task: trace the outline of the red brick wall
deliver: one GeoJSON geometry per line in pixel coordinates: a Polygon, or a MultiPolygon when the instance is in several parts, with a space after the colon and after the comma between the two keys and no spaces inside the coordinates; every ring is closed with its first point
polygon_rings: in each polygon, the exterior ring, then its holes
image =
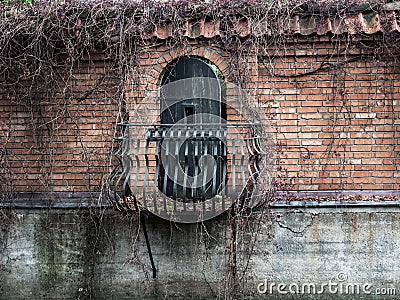
{"type": "Polygon", "coordinates": [[[62,80],[68,80],[66,86],[60,78],[60,85],[55,87],[51,93],[39,90],[37,94],[37,99],[18,99],[11,94],[9,89],[0,93],[0,109],[2,134],[1,139],[5,154],[2,166],[11,173],[9,177],[16,192],[38,192],[45,191],[66,192],[99,191],[106,175],[110,170],[110,155],[113,145],[113,140],[118,112],[118,104],[113,99],[116,92],[116,85],[112,78],[106,82],[102,82],[105,73],[109,72],[108,62],[96,59],[90,62],[83,62],[74,70],[70,73],[66,70],[59,70],[62,80]],[[95,86],[95,91],[88,93],[95,86]]]}
{"type": "MultiPolygon", "coordinates": [[[[16,100],[7,91],[0,94],[1,126],[3,130],[2,142],[7,153],[5,164],[10,171],[16,191],[40,191],[44,190],[65,191],[99,191],[111,169],[111,151],[122,100],[126,100],[126,106],[130,114],[130,121],[135,121],[132,111],[140,105],[148,92],[155,91],[159,85],[164,67],[175,58],[186,55],[203,57],[214,63],[223,73],[227,81],[243,80],[243,86],[253,97],[253,103],[265,121],[269,121],[276,140],[283,145],[280,155],[281,174],[297,190],[317,190],[362,189],[367,190],[398,189],[400,182],[400,147],[399,143],[400,131],[400,95],[399,64],[390,56],[379,60],[370,58],[360,46],[349,46],[342,41],[327,37],[311,38],[288,42],[284,45],[267,47],[263,58],[250,54],[244,60],[240,61],[206,42],[202,45],[196,44],[180,49],[172,49],[162,46],[144,52],[140,57],[140,70],[131,75],[123,90],[118,84],[120,78],[118,74],[105,82],[101,82],[102,75],[109,74],[109,62],[96,57],[91,62],[83,62],[80,67],[72,71],[72,80],[56,89],[51,99],[42,96],[39,115],[37,107],[32,114],[28,105],[16,100]],[[64,100],[69,88],[76,92],[73,97],[64,100]],[[45,124],[40,115],[49,123],[40,127],[31,124],[45,124]],[[81,98],[95,86],[95,91],[81,98]],[[52,124],[50,137],[46,128],[52,124]]],[[[146,103],[147,107],[154,106],[153,116],[157,119],[157,108],[154,103],[146,103]]]]}
{"type": "Polygon", "coordinates": [[[281,163],[287,170],[295,190],[379,189],[399,189],[400,153],[399,143],[400,131],[399,107],[400,89],[399,65],[389,57],[384,60],[373,59],[367,56],[358,57],[362,52],[361,48],[353,47],[346,49],[346,45],[339,46],[327,38],[326,41],[317,41],[310,43],[296,43],[287,49],[286,56],[278,55],[272,60],[273,70],[276,74],[300,74],[320,67],[322,62],[331,63],[333,68],[319,71],[309,75],[289,78],[271,76],[265,68],[259,68],[256,94],[264,105],[271,103],[271,110],[276,114],[277,138],[284,144],[281,163]],[[339,49],[347,54],[335,57],[339,49]]]}

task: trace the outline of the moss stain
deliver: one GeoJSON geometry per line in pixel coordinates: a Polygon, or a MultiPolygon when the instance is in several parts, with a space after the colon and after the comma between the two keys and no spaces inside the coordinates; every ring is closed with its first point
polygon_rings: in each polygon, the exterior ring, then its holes
{"type": "Polygon", "coordinates": [[[38,264],[37,268],[39,277],[39,289],[38,293],[42,295],[51,292],[54,288],[63,284],[65,277],[64,271],[65,259],[63,255],[62,247],[63,233],[58,231],[58,215],[52,214],[50,215],[41,215],[35,227],[35,248],[38,264]]]}

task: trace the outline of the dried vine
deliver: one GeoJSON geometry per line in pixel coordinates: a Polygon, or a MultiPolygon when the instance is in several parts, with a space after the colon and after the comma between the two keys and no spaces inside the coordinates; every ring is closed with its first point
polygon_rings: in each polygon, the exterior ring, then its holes
{"type": "MultiPolygon", "coordinates": [[[[252,93],[251,72],[263,66],[269,73],[269,77],[292,80],[333,70],[338,83],[333,92],[335,99],[341,101],[340,109],[334,114],[342,114],[346,106],[346,91],[340,86],[342,67],[349,63],[372,59],[379,60],[388,54],[397,61],[399,37],[395,35],[384,35],[382,43],[378,45],[367,44],[363,41],[353,41],[348,38],[343,45],[337,44],[337,54],[326,56],[318,65],[301,72],[282,72],[273,69],[273,61],[280,56],[276,53],[271,53],[270,49],[277,49],[281,52],[291,46],[288,41],[295,36],[290,32],[281,32],[281,25],[289,22],[293,16],[306,16],[318,14],[323,17],[333,17],[344,18],[347,14],[363,10],[380,11],[385,1],[361,1],[355,0],[321,1],[311,0],[265,1],[227,0],[213,1],[211,5],[202,1],[87,1],[69,0],[64,2],[54,1],[34,1],[30,7],[17,2],[0,3],[0,89],[4,99],[15,107],[22,106],[28,113],[25,125],[29,132],[27,137],[33,141],[34,147],[25,151],[34,158],[29,163],[20,162],[25,171],[34,163],[38,170],[36,179],[41,185],[32,187],[28,191],[54,191],[54,170],[56,163],[55,156],[63,153],[62,131],[69,130],[76,134],[76,153],[85,169],[82,179],[85,183],[87,191],[104,191],[107,177],[113,166],[110,149],[90,149],[86,145],[79,108],[90,115],[90,104],[103,105],[105,110],[112,109],[114,123],[105,130],[107,137],[99,140],[115,147],[119,146],[109,140],[118,135],[117,123],[123,120],[126,114],[125,107],[128,82],[133,80],[134,85],[140,85],[140,78],[146,78],[139,61],[141,56],[164,43],[170,48],[190,48],[193,42],[182,34],[187,28],[187,21],[206,19],[220,22],[221,34],[209,41],[211,45],[229,54],[232,71],[232,82],[252,93]],[[269,21],[270,35],[240,37],[236,29],[244,18],[250,23],[269,21]],[[156,27],[173,24],[173,35],[162,42],[152,35],[156,27]],[[88,86],[75,88],[82,74],[89,76],[93,71],[101,74],[88,86]],[[349,55],[349,47],[356,44],[368,54],[349,55]],[[256,67],[247,62],[249,57],[257,57],[256,67]],[[99,167],[99,160],[93,160],[99,155],[107,164],[99,167]],[[100,169],[96,176],[91,171],[100,169]]],[[[232,234],[229,249],[230,276],[227,281],[228,287],[234,287],[244,280],[255,245],[256,237],[263,221],[260,215],[251,215],[248,210],[233,208],[230,220],[232,234]]],[[[20,158],[8,146],[9,141],[17,142],[17,125],[4,122],[0,124],[2,130],[0,156],[0,200],[11,199],[15,188],[12,182],[29,181],[22,175],[13,174],[10,162],[18,162],[20,158]]],[[[332,138],[327,157],[334,155],[335,137],[332,138]]],[[[281,189],[288,178],[278,179],[275,185],[281,189]]],[[[101,117],[102,109],[97,116],[104,122],[111,120],[109,116],[101,117]]],[[[13,119],[14,115],[10,111],[8,119],[13,119]]],[[[79,165],[76,160],[67,163],[79,165]]],[[[333,128],[337,120],[332,120],[333,128]]],[[[311,157],[312,153],[305,155],[311,157]]]]}

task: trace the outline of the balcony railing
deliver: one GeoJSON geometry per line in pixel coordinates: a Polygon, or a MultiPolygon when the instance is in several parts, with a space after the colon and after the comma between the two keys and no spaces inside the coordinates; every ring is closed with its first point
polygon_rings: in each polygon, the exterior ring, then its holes
{"type": "Polygon", "coordinates": [[[190,215],[196,214],[203,217],[219,214],[229,208],[236,201],[240,199],[248,201],[256,194],[257,186],[257,180],[261,171],[259,163],[265,153],[263,149],[263,139],[258,128],[258,124],[245,123],[227,124],[153,124],[121,123],[123,135],[119,139],[120,147],[114,154],[118,161],[118,165],[111,175],[109,180],[110,186],[113,191],[113,198],[120,209],[130,210],[145,209],[158,215],[170,218],[173,214],[190,215]]]}

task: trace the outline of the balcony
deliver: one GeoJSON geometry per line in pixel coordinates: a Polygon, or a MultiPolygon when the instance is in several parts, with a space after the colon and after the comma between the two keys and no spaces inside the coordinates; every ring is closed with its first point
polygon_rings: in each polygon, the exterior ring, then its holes
{"type": "Polygon", "coordinates": [[[261,138],[259,124],[251,123],[219,124],[155,124],[121,123],[123,135],[119,138],[120,146],[115,155],[119,163],[110,178],[111,188],[113,192],[113,197],[120,209],[129,210],[147,210],[162,217],[170,219],[179,214],[180,221],[185,220],[185,216],[191,220],[195,217],[206,219],[219,214],[231,207],[233,203],[239,200],[243,205],[254,206],[259,194],[257,181],[261,172],[260,165],[266,153],[263,145],[265,138],[261,138]]]}

